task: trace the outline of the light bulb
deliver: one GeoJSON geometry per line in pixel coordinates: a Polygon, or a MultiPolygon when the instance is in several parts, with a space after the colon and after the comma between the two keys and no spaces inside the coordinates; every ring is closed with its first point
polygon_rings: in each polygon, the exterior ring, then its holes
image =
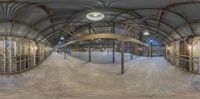
{"type": "Polygon", "coordinates": [[[64,39],[63,35],[60,39],[63,40],[64,40],[64,39]]]}
{"type": "Polygon", "coordinates": [[[91,12],[87,14],[86,17],[88,19],[93,21],[97,21],[101,20],[105,17],[103,13],[97,12],[91,12]]]}
{"type": "Polygon", "coordinates": [[[150,33],[146,31],[147,32],[145,32],[142,34],[148,36],[150,33]]]}

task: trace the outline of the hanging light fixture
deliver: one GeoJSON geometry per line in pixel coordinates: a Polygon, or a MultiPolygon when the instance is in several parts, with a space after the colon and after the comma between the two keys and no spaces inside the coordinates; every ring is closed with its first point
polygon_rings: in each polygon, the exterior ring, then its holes
{"type": "Polygon", "coordinates": [[[89,12],[86,16],[86,18],[93,21],[97,21],[101,20],[105,17],[103,13],[94,11],[95,12],[89,12]]]}
{"type": "Polygon", "coordinates": [[[59,39],[64,40],[64,36],[60,36],[62,37],[59,39]]]}
{"type": "Polygon", "coordinates": [[[146,31],[142,34],[147,36],[151,34],[147,31],[146,31]]]}

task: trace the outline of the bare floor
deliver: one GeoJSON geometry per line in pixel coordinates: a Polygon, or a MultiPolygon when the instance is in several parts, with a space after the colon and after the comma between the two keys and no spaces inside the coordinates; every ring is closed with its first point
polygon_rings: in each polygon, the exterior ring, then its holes
{"type": "Polygon", "coordinates": [[[118,62],[114,64],[108,64],[110,62],[112,62],[112,58],[104,56],[108,55],[112,56],[112,53],[103,53],[93,52],[92,62],[96,60],[94,59],[97,58],[96,62],[92,63],[88,63],[87,61],[81,61],[88,58],[86,53],[72,53],[72,55],[77,57],[77,58],[67,55],[67,59],[64,61],[64,55],[60,54],[54,53],[40,65],[32,70],[24,73],[11,76],[0,76],[0,99],[200,99],[200,75],[198,75],[182,71],[173,66],[169,63],[162,57],[151,58],[145,57],[134,57],[133,60],[130,60],[130,55],[125,55],[126,59],[125,67],[126,71],[124,75],[120,75],[120,54],[115,54],[118,62]],[[106,62],[107,64],[99,64],[100,60],[106,62]],[[77,54],[82,55],[79,61],[77,54]]]}

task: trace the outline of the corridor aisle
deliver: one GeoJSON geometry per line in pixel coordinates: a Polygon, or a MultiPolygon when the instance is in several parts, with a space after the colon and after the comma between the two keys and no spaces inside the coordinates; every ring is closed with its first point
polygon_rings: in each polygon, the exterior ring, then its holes
{"type": "MultiPolygon", "coordinates": [[[[132,60],[127,60],[125,64],[125,74],[123,75],[120,74],[120,62],[113,64],[107,64],[89,63],[86,61],[78,60],[80,59],[68,55],[66,60],[64,60],[64,55],[62,54],[54,53],[37,67],[32,70],[23,73],[10,76],[0,76],[0,99],[125,99],[189,99],[200,99],[200,75],[198,75],[182,71],[173,66],[161,57],[150,58],[146,57],[136,57],[132,60]]],[[[93,56],[98,55],[98,58],[102,57],[101,60],[105,59],[106,61],[105,55],[109,54],[112,55],[111,53],[106,53],[92,52],[93,56]]],[[[87,54],[81,53],[82,57],[87,57],[87,54]]],[[[116,54],[116,57],[120,58],[120,54],[116,54]]],[[[78,53],[72,53],[73,56],[78,53]]],[[[92,57],[92,60],[95,60],[95,57],[92,57]]],[[[126,57],[130,57],[130,55],[126,55],[126,57]]]]}

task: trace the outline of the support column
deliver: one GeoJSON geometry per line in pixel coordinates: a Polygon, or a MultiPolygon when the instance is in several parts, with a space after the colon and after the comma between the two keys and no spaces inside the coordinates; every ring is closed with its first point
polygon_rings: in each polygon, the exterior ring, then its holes
{"type": "Polygon", "coordinates": [[[89,43],[89,62],[91,62],[91,49],[90,40],[89,43]]]}
{"type": "Polygon", "coordinates": [[[66,59],[66,47],[64,47],[64,59],[66,59]]]}
{"type": "MultiPolygon", "coordinates": [[[[139,44],[140,48],[139,52],[140,50],[140,56],[142,56],[142,51],[143,49],[141,44],[140,45],[139,44]]],[[[139,37],[140,41],[142,41],[143,34],[141,32],[140,34],[140,39],[139,37]]]]}
{"type": "Polygon", "coordinates": [[[149,46],[147,47],[148,53],[148,58],[150,55],[149,49],[150,50],[149,46]]]}
{"type": "Polygon", "coordinates": [[[189,44],[189,69],[192,73],[193,69],[193,61],[192,63],[193,59],[193,40],[190,46],[189,44]]]}
{"type": "Polygon", "coordinates": [[[121,74],[124,74],[124,43],[125,42],[121,41],[121,74]]]}
{"type": "Polygon", "coordinates": [[[151,45],[151,51],[150,49],[151,53],[151,57],[153,57],[152,46],[152,41],[150,45],[151,45]]]}
{"type": "MultiPolygon", "coordinates": [[[[89,53],[89,62],[91,62],[91,40],[89,40],[89,47],[88,45],[89,53]]],[[[91,25],[89,28],[89,36],[91,33],[91,25]]]]}
{"type": "Polygon", "coordinates": [[[69,55],[71,55],[71,47],[69,45],[69,55]]]}
{"type": "MultiPolygon", "coordinates": [[[[113,63],[115,63],[115,39],[113,39],[113,63]]],[[[115,24],[113,24],[113,28],[112,31],[114,35],[115,33],[115,24]]]]}
{"type": "Polygon", "coordinates": [[[115,63],[115,40],[113,38],[113,63],[115,63]]]}
{"type": "Polygon", "coordinates": [[[6,69],[7,65],[7,37],[4,37],[4,63],[3,72],[6,73],[7,67],[6,69]]]}
{"type": "Polygon", "coordinates": [[[133,43],[131,41],[131,51],[130,49],[131,53],[131,61],[133,58],[133,43]]]}

